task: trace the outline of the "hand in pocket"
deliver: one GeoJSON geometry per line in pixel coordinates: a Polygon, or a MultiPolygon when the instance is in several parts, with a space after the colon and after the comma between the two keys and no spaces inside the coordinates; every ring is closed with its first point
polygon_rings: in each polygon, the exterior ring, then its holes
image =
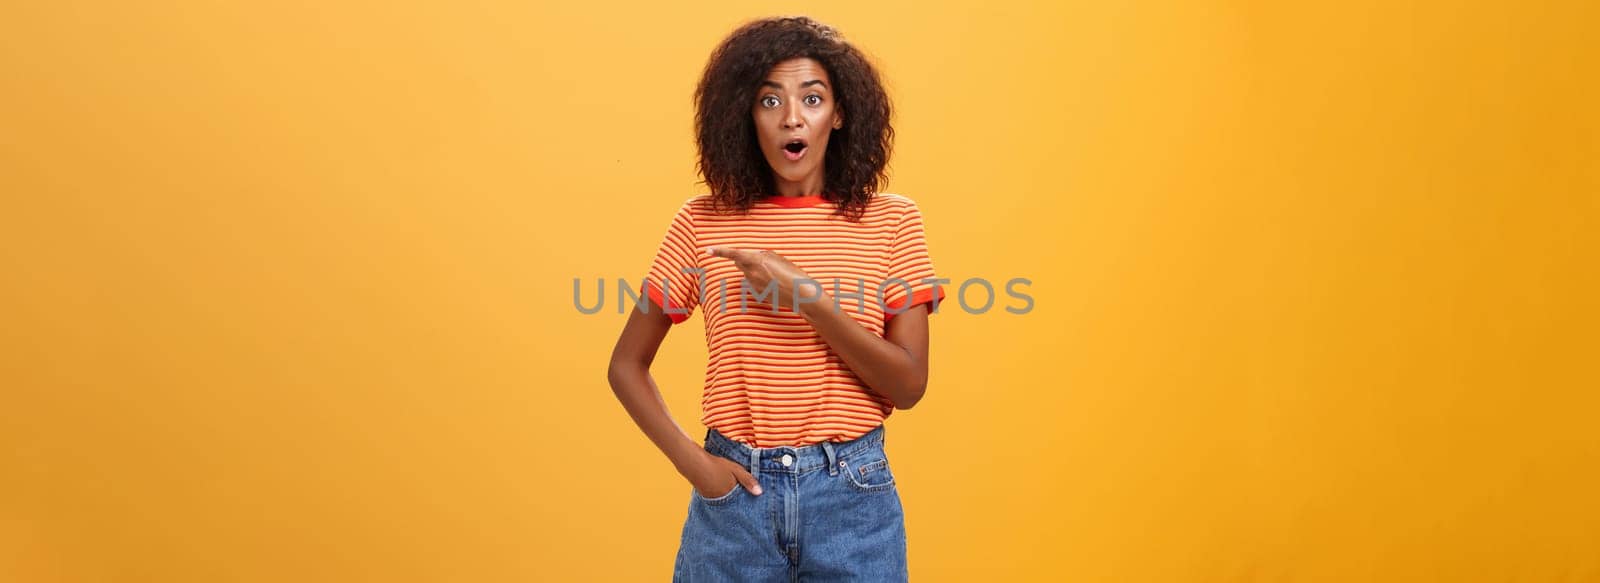
{"type": "Polygon", "coordinates": [[[738,463],[705,451],[702,461],[683,474],[702,497],[710,499],[720,498],[731,493],[736,484],[742,484],[746,490],[755,495],[761,495],[761,489],[757,479],[738,463]]]}

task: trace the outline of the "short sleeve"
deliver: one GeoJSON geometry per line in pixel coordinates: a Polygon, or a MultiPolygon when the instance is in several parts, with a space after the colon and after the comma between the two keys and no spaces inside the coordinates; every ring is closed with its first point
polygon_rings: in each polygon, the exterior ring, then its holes
{"type": "Polygon", "coordinates": [[[927,247],[922,214],[915,202],[910,202],[898,222],[890,252],[888,275],[883,287],[883,295],[886,321],[918,304],[929,303],[930,314],[947,294],[941,285],[924,281],[936,278],[934,267],[927,247]]]}
{"type": "Polygon", "coordinates": [[[664,309],[674,324],[684,322],[698,305],[700,293],[699,286],[701,279],[698,271],[696,234],[694,230],[693,199],[683,204],[675,214],[656,252],[643,285],[644,292],[652,304],[651,309],[664,309]]]}

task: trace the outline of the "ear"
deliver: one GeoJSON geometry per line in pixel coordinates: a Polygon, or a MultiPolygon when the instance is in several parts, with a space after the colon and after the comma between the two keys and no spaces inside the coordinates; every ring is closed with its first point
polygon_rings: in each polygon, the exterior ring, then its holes
{"type": "Polygon", "coordinates": [[[836,130],[842,128],[843,122],[843,118],[842,114],[835,113],[834,118],[834,122],[832,125],[832,129],[836,130]]]}

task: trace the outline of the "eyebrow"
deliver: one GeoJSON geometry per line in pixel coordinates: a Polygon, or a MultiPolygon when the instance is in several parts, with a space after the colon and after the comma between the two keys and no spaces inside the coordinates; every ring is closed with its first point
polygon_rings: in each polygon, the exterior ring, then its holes
{"type": "MultiPolygon", "coordinates": [[[[813,79],[801,83],[799,87],[802,89],[811,85],[821,85],[825,90],[828,86],[821,80],[813,79]]],[[[782,89],[781,85],[775,82],[769,80],[765,80],[761,83],[763,87],[770,87],[778,89],[782,89]]]]}

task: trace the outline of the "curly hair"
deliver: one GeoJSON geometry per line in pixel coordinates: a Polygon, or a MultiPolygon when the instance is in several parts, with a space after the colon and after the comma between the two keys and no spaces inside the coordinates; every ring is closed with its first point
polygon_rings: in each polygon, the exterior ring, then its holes
{"type": "Polygon", "coordinates": [[[775,176],[761,151],[751,110],[756,92],[772,67],[785,60],[808,57],[821,63],[833,81],[838,106],[845,115],[845,123],[830,139],[825,153],[823,196],[853,221],[859,220],[872,196],[886,180],[886,168],[892,147],[894,133],[890,124],[891,104],[877,71],[861,51],[844,40],[841,33],[806,16],[764,18],[748,22],[734,31],[713,51],[694,94],[696,110],[695,127],[699,156],[697,167],[710,191],[712,207],[724,212],[747,212],[761,195],[775,193],[775,176]]]}

